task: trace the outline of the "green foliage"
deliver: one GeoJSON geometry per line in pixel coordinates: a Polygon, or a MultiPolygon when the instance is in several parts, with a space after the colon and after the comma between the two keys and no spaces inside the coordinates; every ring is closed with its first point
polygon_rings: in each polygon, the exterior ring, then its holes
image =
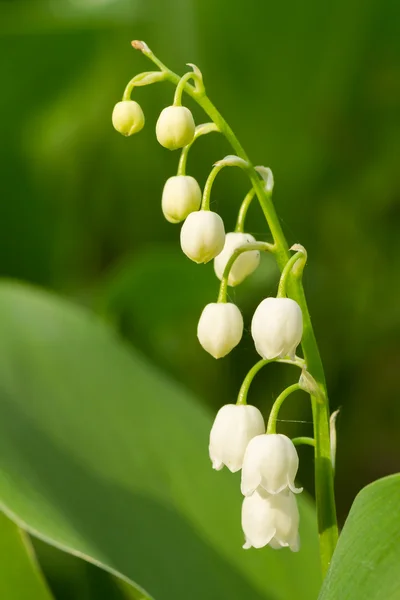
{"type": "Polygon", "coordinates": [[[0,499],[25,526],[46,541],[82,556],[140,584],[159,600],[186,598],[188,589],[193,600],[208,598],[287,599],[295,595],[306,600],[316,597],[319,583],[315,514],[306,498],[301,502],[303,551],[296,555],[283,551],[243,552],[240,525],[240,493],[237,479],[227,473],[214,473],[210,467],[207,450],[211,417],[192,397],[124,346],[112,332],[89,314],[51,296],[15,284],[3,284],[0,289],[0,381],[1,395],[0,458],[1,464],[0,499]]]}
{"type": "Polygon", "coordinates": [[[48,588],[36,559],[34,552],[27,534],[0,512],[0,597],[9,600],[52,600],[53,597],[48,588]]]}
{"type": "Polygon", "coordinates": [[[319,600],[388,600],[397,600],[400,596],[400,525],[398,517],[400,498],[400,475],[394,475],[379,480],[369,485],[361,491],[355,500],[347,519],[334,554],[330,569],[324,583],[319,600]]]}
{"type": "MultiPolygon", "coordinates": [[[[143,39],[179,73],[190,59],[201,66],[209,93],[234,127],[253,160],[272,167],[276,182],[274,200],[290,242],[302,242],[310,253],[305,278],[312,317],[326,367],[332,408],[343,407],[338,422],[336,493],[342,523],[357,491],[368,481],[400,469],[398,454],[399,423],[398,378],[400,315],[398,308],[400,257],[398,250],[400,123],[398,3],[393,0],[340,0],[331,4],[313,0],[284,3],[252,0],[244,5],[226,0],[101,0],[0,0],[0,36],[2,135],[2,209],[0,223],[0,268],[2,275],[32,281],[99,309],[147,359],[197,394],[203,405],[203,437],[210,422],[206,407],[214,409],[235,398],[243,377],[257,358],[249,339],[225,361],[214,361],[199,348],[195,338],[196,322],[204,303],[214,300],[218,289],[210,267],[197,267],[187,262],[178,249],[178,228],[164,222],[159,205],[164,180],[175,172],[177,157],[160,149],[155,140],[154,127],[160,110],[172,102],[173,89],[166,84],[134,92],[145,112],[146,126],[137,137],[126,140],[112,130],[111,111],[129,77],[148,67],[142,57],[128,48],[131,37],[143,39]]],[[[247,189],[241,173],[229,172],[216,183],[212,207],[220,209],[228,228],[234,227],[234,215],[247,189]]],[[[274,292],[274,269],[264,261],[263,268],[231,295],[244,310],[247,324],[254,308],[265,295],[274,292]]],[[[255,380],[249,400],[267,411],[276,395],[292,380],[286,370],[273,366],[255,380]]],[[[187,165],[202,185],[212,163],[228,153],[225,144],[215,135],[197,142],[187,165]]],[[[310,491],[313,485],[309,448],[300,448],[300,478],[310,491]]],[[[308,409],[301,401],[283,410],[282,419],[310,421],[308,409]]],[[[296,435],[311,434],[310,424],[279,422],[280,431],[296,435]]],[[[267,240],[256,205],[250,210],[249,231],[267,240]]],[[[264,550],[259,558],[252,554],[260,580],[267,579],[266,562],[273,554],[264,550]]],[[[20,387],[34,376],[29,351],[19,370],[20,387]]],[[[305,569],[300,556],[289,559],[290,570],[282,585],[305,569]]],[[[234,505],[230,518],[234,528],[238,528],[237,486],[226,495],[234,505]]],[[[171,534],[166,557],[181,552],[179,539],[171,534]]],[[[213,491],[232,485],[223,474],[213,480],[213,491]]],[[[191,565],[198,581],[203,579],[200,563],[191,565]]],[[[72,385],[62,372],[58,386],[72,385]]],[[[5,352],[9,353],[15,341],[7,337],[5,352]]],[[[197,522],[198,536],[206,536],[202,522],[197,522]]],[[[19,452],[29,454],[21,437],[19,452]]],[[[149,529],[156,540],[156,519],[149,529]]],[[[193,109],[197,123],[205,116],[193,109]]],[[[165,435],[163,423],[159,419],[160,435],[165,435]]],[[[42,336],[50,334],[42,322],[42,336]]],[[[400,511],[394,507],[393,522],[400,511]]],[[[249,561],[240,551],[240,560],[249,561]]]]}

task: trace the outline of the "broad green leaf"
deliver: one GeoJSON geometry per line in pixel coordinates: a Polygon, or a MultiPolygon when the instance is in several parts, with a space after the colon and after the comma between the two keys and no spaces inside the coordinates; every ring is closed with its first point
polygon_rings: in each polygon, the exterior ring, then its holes
{"type": "Polygon", "coordinates": [[[43,573],[56,600],[146,600],[147,596],[130,584],[87,561],[70,553],[62,551],[55,547],[46,543],[39,539],[32,537],[33,547],[43,573]]]}
{"type": "Polygon", "coordinates": [[[360,492],[356,498],[347,519],[334,554],[331,565],[318,600],[397,600],[400,596],[400,475],[394,475],[379,480],[369,485],[360,492]]]}
{"type": "Polygon", "coordinates": [[[0,512],[0,598],[8,600],[51,600],[53,597],[49,589],[38,564],[28,535],[0,512]]]}
{"type": "Polygon", "coordinates": [[[17,284],[3,283],[0,289],[0,498],[8,514],[29,531],[46,541],[89,560],[142,586],[157,600],[202,599],[284,600],[294,597],[306,600],[316,598],[319,584],[315,513],[304,496],[300,498],[302,549],[297,555],[285,550],[243,551],[240,518],[241,497],[238,478],[226,472],[216,473],[210,467],[207,448],[211,417],[194,398],[126,347],[111,330],[88,313],[54,297],[17,284]]]}

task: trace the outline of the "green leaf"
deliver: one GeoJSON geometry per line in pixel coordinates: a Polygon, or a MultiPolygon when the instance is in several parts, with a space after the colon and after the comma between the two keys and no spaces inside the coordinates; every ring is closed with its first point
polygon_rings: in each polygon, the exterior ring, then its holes
{"type": "Polygon", "coordinates": [[[6,516],[0,512],[0,598],[11,600],[50,600],[53,598],[48,588],[45,580],[38,564],[28,535],[22,531],[11,521],[6,516]]]}
{"type": "Polygon", "coordinates": [[[58,600],[146,600],[146,597],[130,584],[85,560],[70,553],[65,552],[36,538],[32,537],[31,539],[36,556],[42,571],[54,596],[58,600]]]}
{"type": "Polygon", "coordinates": [[[211,417],[192,396],[149,365],[121,342],[113,332],[91,314],[51,296],[20,285],[4,283],[0,288],[0,497],[8,514],[29,531],[46,541],[89,560],[144,587],[156,600],[207,599],[285,600],[294,597],[306,600],[316,598],[319,585],[317,538],[314,510],[304,496],[300,498],[302,551],[296,554],[268,549],[243,552],[240,519],[241,498],[238,478],[226,472],[216,473],[210,467],[207,450],[211,417]]]}
{"type": "Polygon", "coordinates": [[[384,600],[397,600],[400,596],[400,522],[399,517],[400,495],[400,475],[394,475],[379,480],[364,488],[356,497],[342,532],[320,595],[319,600],[384,600]]]}

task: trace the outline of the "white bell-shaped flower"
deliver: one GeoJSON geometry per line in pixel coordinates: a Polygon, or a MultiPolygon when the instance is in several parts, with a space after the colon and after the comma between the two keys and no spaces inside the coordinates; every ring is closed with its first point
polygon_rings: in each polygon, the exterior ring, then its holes
{"type": "Polygon", "coordinates": [[[191,176],[182,175],[178,175],[169,178],[164,185],[162,196],[162,208],[165,218],[172,223],[177,223],[183,221],[191,212],[198,211],[201,205],[202,193],[199,185],[195,178],[191,176]]]}
{"type": "Polygon", "coordinates": [[[270,494],[277,494],[288,488],[293,492],[300,493],[303,488],[296,488],[294,482],[297,473],[299,462],[297,451],[293,443],[287,436],[280,434],[264,434],[254,437],[248,444],[243,461],[241,487],[242,494],[246,496],[250,495],[256,490],[263,489],[270,494]]]}
{"type": "Polygon", "coordinates": [[[232,303],[209,303],[204,309],[200,317],[197,330],[197,335],[200,343],[204,349],[217,359],[225,356],[240,342],[243,332],[243,317],[238,307],[232,303]]]}
{"type": "MultiPolygon", "coordinates": [[[[226,266],[234,251],[239,247],[249,243],[253,243],[257,240],[249,233],[231,232],[226,234],[225,242],[223,250],[214,260],[214,269],[217,276],[221,281],[226,266]]],[[[260,252],[256,250],[252,251],[244,252],[237,257],[230,270],[228,280],[228,285],[235,286],[239,284],[258,267],[260,260],[260,252]]]]}
{"type": "Polygon", "coordinates": [[[159,143],[164,147],[170,150],[175,150],[185,146],[193,141],[195,130],[195,123],[191,112],[187,107],[181,106],[169,106],[162,110],[158,119],[156,126],[156,136],[159,143]]]}
{"type": "Polygon", "coordinates": [[[263,300],[257,308],[253,316],[251,327],[251,331],[257,352],[265,359],[281,358],[288,356],[294,358],[297,347],[300,343],[303,331],[303,321],[301,308],[294,300],[287,298],[278,298],[270,297],[263,300]]]}
{"type": "Polygon", "coordinates": [[[209,453],[213,468],[220,471],[225,464],[231,472],[235,472],[241,469],[244,455],[247,446],[250,440],[254,437],[265,432],[265,425],[263,417],[260,411],[255,406],[249,405],[243,405],[229,404],[222,407],[218,412],[214,421],[210,434],[209,453]]]}
{"type": "Polygon", "coordinates": [[[217,213],[206,210],[200,210],[189,214],[182,227],[180,238],[182,250],[190,259],[197,263],[207,263],[220,253],[224,245],[225,237],[225,232],[223,220],[217,213]]]}
{"type": "Polygon", "coordinates": [[[298,531],[299,523],[299,515],[296,498],[291,491],[285,491],[275,495],[269,495],[264,490],[254,492],[251,496],[244,498],[242,508],[242,527],[245,537],[245,543],[243,548],[261,548],[268,544],[273,548],[289,547],[292,551],[297,552],[300,546],[300,540],[298,531]]]}
{"type": "Polygon", "coordinates": [[[129,136],[139,131],[144,127],[145,119],[142,109],[138,103],[132,100],[124,100],[116,104],[113,110],[112,117],[112,122],[115,129],[122,134],[126,136],[129,136]]]}

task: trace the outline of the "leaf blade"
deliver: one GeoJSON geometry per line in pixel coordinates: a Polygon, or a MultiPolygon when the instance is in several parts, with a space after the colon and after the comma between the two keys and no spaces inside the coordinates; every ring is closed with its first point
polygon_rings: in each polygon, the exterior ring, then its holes
{"type": "Polygon", "coordinates": [[[5,515],[0,512],[0,560],[1,564],[0,575],[0,597],[9,600],[52,600],[53,597],[37,562],[34,552],[27,534],[19,528],[10,520],[5,515]]]}
{"type": "Polygon", "coordinates": [[[241,549],[240,510],[241,498],[237,480],[229,474],[212,472],[206,451],[211,420],[208,413],[188,394],[122,344],[111,330],[91,315],[49,295],[15,284],[3,284],[0,288],[0,456],[4,476],[0,476],[0,496],[3,502],[30,530],[48,541],[140,584],[159,600],[186,597],[190,587],[192,599],[230,597],[260,600],[264,598],[288,599],[296,588],[300,599],[316,598],[319,581],[313,570],[318,561],[314,513],[307,501],[302,501],[304,551],[298,555],[270,551],[244,553],[241,549]]]}
{"type": "Polygon", "coordinates": [[[371,600],[387,599],[394,600],[400,596],[400,572],[398,568],[400,557],[400,526],[398,518],[393,518],[397,515],[400,502],[400,475],[392,475],[379,480],[365,487],[356,497],[342,532],[320,595],[318,600],[350,599],[355,600],[367,598],[371,600]]]}

